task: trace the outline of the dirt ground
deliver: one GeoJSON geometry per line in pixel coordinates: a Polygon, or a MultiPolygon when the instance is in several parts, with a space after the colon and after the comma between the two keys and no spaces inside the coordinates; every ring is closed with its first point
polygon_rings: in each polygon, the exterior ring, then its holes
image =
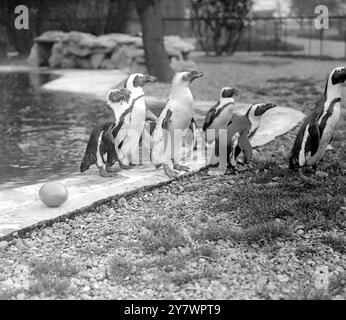
{"type": "MultiPolygon", "coordinates": [[[[204,172],[180,179],[168,185],[118,200],[111,200],[80,215],[27,233],[24,238],[0,242],[0,297],[4,299],[244,299],[346,299],[346,240],[345,236],[346,218],[346,123],[344,110],[332,144],[334,149],[329,151],[319,166],[320,175],[305,179],[288,169],[287,158],[298,128],[262,147],[255,149],[253,161],[246,172],[211,178],[204,172]]],[[[199,100],[216,100],[222,87],[233,86],[240,90],[236,100],[248,103],[271,102],[309,112],[323,90],[326,78],[332,67],[344,64],[336,61],[296,60],[283,58],[242,56],[229,58],[200,57],[197,62],[199,70],[206,75],[192,84],[193,96],[199,100]]],[[[170,87],[163,83],[146,88],[146,94],[162,97],[167,96],[170,87]]]]}

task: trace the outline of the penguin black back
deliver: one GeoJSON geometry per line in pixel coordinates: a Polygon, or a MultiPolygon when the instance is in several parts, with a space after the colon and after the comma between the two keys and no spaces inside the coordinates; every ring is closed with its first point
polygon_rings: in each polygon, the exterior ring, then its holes
{"type": "Polygon", "coordinates": [[[114,130],[114,122],[108,122],[97,126],[94,128],[90,136],[84,156],[82,162],[80,166],[80,172],[83,172],[89,169],[90,166],[97,163],[97,149],[99,148],[102,158],[104,154],[107,153],[107,163],[115,164],[116,158],[116,154],[114,146],[114,139],[112,133],[113,128],[114,130]],[[102,135],[100,146],[99,143],[100,135],[102,135]]]}

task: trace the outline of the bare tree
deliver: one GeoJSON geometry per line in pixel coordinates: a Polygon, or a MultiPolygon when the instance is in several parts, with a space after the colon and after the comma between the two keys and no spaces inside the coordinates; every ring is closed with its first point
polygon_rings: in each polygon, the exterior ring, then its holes
{"type": "Polygon", "coordinates": [[[147,68],[149,73],[154,76],[160,81],[165,82],[170,82],[174,73],[170,65],[169,58],[164,46],[163,36],[164,36],[161,14],[160,0],[135,0],[136,7],[140,20],[142,29],[144,50],[145,50],[145,56],[147,68]]]}
{"type": "Polygon", "coordinates": [[[239,42],[242,31],[246,23],[252,4],[252,0],[191,0],[192,11],[194,16],[194,30],[198,41],[202,48],[207,54],[212,50],[219,56],[226,53],[230,55],[234,53],[239,42]]]}

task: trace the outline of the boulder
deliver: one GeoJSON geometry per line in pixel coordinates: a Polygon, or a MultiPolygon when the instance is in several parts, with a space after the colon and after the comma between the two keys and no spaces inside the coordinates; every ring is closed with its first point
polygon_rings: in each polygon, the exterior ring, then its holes
{"type": "Polygon", "coordinates": [[[63,40],[66,36],[67,34],[62,31],[57,31],[51,30],[53,31],[47,31],[43,33],[38,37],[35,38],[35,42],[47,42],[54,43],[63,40]]]}
{"type": "Polygon", "coordinates": [[[51,51],[51,55],[48,61],[49,65],[49,67],[53,68],[57,68],[61,67],[61,64],[64,56],[63,53],[63,48],[62,41],[57,41],[53,46],[51,51]]]}
{"type": "Polygon", "coordinates": [[[105,57],[105,53],[95,53],[90,56],[90,61],[92,68],[92,69],[96,69],[100,68],[101,64],[105,57]]]}
{"type": "Polygon", "coordinates": [[[64,56],[61,62],[61,68],[76,68],[77,66],[77,64],[75,58],[72,56],[64,56]]]}
{"type": "MultiPolygon", "coordinates": [[[[114,33],[97,36],[87,33],[73,31],[66,33],[60,31],[47,31],[35,39],[35,43],[31,51],[29,58],[29,64],[36,66],[49,66],[53,68],[81,68],[96,69],[100,68],[107,69],[121,69],[127,71],[132,70],[145,69],[145,55],[143,47],[143,39],[139,36],[131,36],[126,34],[114,33]]],[[[165,36],[164,40],[164,44],[171,62],[175,69],[181,66],[187,66],[190,70],[194,64],[188,60],[189,53],[194,49],[194,45],[184,40],[178,36],[165,36]],[[181,62],[187,60],[186,64],[181,62]]]]}

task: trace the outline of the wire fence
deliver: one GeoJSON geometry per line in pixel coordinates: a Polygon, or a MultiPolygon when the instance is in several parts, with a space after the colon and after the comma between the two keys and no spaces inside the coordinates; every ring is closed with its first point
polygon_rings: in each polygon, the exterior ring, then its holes
{"type": "MultiPolygon", "coordinates": [[[[329,25],[327,29],[318,29],[314,26],[316,17],[258,17],[251,20],[244,28],[236,51],[241,52],[265,52],[280,55],[286,55],[341,59],[346,57],[346,16],[331,16],[329,19],[329,25]]],[[[165,34],[177,34],[185,38],[195,37],[194,26],[197,19],[173,18],[165,18],[163,22],[165,34]]]]}
{"type": "MultiPolygon", "coordinates": [[[[329,25],[328,29],[317,30],[315,26],[315,21],[316,17],[255,17],[242,29],[240,40],[237,47],[237,52],[246,52],[250,54],[256,52],[263,52],[278,55],[286,55],[342,59],[346,57],[346,16],[333,16],[329,17],[329,25]]],[[[104,20],[98,19],[79,19],[68,23],[64,20],[54,19],[56,20],[49,20],[41,21],[42,31],[53,30],[90,32],[97,35],[102,33],[104,20]]],[[[201,50],[195,28],[196,22],[201,22],[201,19],[185,18],[165,18],[162,21],[165,35],[178,35],[184,38],[189,38],[196,43],[197,50],[201,50]]],[[[140,30],[140,24],[138,20],[133,19],[129,21],[128,32],[131,34],[137,34],[140,30]]],[[[6,28],[0,22],[0,51],[5,48],[4,43],[6,40],[6,28]]],[[[212,36],[206,33],[204,37],[212,36]]]]}

